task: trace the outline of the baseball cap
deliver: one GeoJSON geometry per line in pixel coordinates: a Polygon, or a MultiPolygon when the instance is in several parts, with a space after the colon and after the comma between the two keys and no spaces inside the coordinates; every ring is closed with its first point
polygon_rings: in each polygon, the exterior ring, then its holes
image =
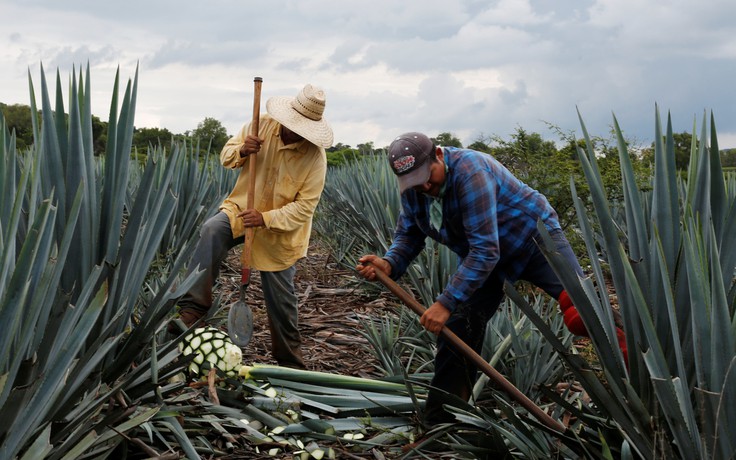
{"type": "Polygon", "coordinates": [[[429,179],[432,160],[435,154],[435,150],[434,143],[424,134],[417,132],[409,132],[400,135],[393,140],[388,149],[389,162],[393,171],[397,176],[401,194],[407,189],[426,183],[429,179]]]}

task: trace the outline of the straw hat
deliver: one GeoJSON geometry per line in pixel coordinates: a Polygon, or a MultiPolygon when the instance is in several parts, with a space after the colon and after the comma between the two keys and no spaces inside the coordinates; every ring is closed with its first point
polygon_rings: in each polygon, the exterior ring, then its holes
{"type": "Polygon", "coordinates": [[[333,144],[333,132],[330,126],[322,117],[325,107],[325,94],[323,90],[308,83],[295,98],[283,96],[271,97],[266,104],[267,112],[275,119],[290,130],[296,133],[316,145],[327,148],[333,144]]]}

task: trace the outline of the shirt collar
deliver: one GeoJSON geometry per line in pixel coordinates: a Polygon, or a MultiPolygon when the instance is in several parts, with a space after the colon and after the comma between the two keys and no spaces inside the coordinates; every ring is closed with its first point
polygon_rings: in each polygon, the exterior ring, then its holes
{"type": "Polygon", "coordinates": [[[446,157],[444,157],[445,180],[444,181],[439,192],[437,197],[432,196],[430,195],[426,195],[429,197],[435,200],[442,200],[444,197],[447,187],[449,171],[450,171],[447,161],[446,157]]]}
{"type": "Polygon", "coordinates": [[[282,145],[278,149],[286,149],[295,150],[301,153],[307,153],[309,149],[310,144],[311,144],[308,140],[304,139],[304,138],[298,141],[294,142],[290,144],[283,144],[280,133],[277,133],[277,137],[282,145]]]}

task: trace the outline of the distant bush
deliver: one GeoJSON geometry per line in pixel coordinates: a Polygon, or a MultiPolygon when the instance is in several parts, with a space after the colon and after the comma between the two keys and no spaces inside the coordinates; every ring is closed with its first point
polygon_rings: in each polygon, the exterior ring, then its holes
{"type": "Polygon", "coordinates": [[[329,150],[327,153],[327,164],[331,167],[342,166],[348,163],[353,161],[357,158],[361,156],[358,150],[350,148],[345,148],[339,150],[330,152],[329,150]]]}

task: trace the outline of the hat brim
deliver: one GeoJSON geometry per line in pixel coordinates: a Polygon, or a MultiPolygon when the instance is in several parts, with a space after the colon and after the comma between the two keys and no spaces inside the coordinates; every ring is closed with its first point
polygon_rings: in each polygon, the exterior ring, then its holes
{"type": "Polygon", "coordinates": [[[330,126],[324,119],[317,121],[306,118],[292,108],[291,103],[295,97],[277,96],[269,98],[266,104],[267,111],[273,118],[293,132],[298,134],[312,143],[323,148],[328,148],[332,145],[334,137],[333,132],[330,126]]]}
{"type": "Polygon", "coordinates": [[[400,194],[410,188],[427,183],[431,174],[431,161],[426,161],[425,163],[419,166],[414,170],[406,174],[397,176],[400,190],[400,194]]]}

